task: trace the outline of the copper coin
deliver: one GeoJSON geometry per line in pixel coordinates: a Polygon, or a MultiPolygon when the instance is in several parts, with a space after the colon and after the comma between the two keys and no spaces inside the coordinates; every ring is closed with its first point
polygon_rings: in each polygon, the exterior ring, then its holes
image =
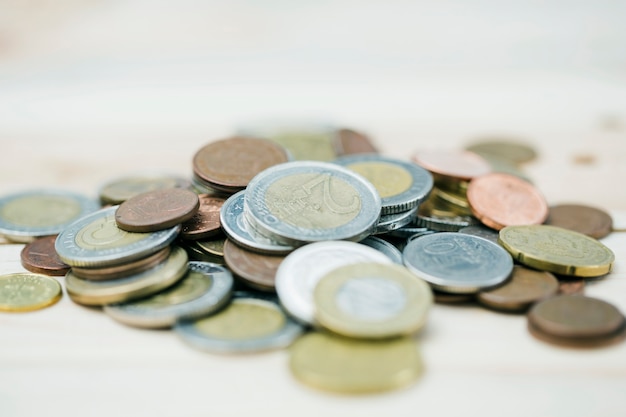
{"type": "Polygon", "coordinates": [[[412,160],[435,175],[435,181],[439,175],[441,179],[468,181],[472,179],[489,173],[491,170],[489,163],[482,157],[470,151],[420,151],[413,155],[412,160]]]}
{"type": "Polygon", "coordinates": [[[494,229],[499,230],[507,226],[518,225],[531,225],[542,224],[548,216],[548,206],[542,194],[531,184],[512,175],[500,173],[491,173],[475,179],[470,182],[467,192],[467,197],[473,213],[483,224],[494,229]]]}
{"type": "Polygon", "coordinates": [[[225,201],[224,198],[217,197],[206,194],[198,195],[200,204],[197,212],[191,219],[182,224],[181,238],[189,240],[194,240],[205,239],[221,233],[220,210],[225,201]]]}
{"type": "Polygon", "coordinates": [[[337,135],[336,150],[337,154],[342,156],[347,155],[366,153],[378,153],[378,150],[367,136],[358,132],[348,129],[339,129],[336,134],[337,135]]]}
{"type": "Polygon", "coordinates": [[[118,227],[123,230],[131,232],[151,232],[169,228],[186,221],[193,217],[199,208],[199,196],[190,190],[176,188],[156,190],[144,193],[132,197],[121,204],[115,213],[115,219],[118,227]]]}
{"type": "Polygon", "coordinates": [[[227,265],[235,275],[241,278],[249,285],[254,288],[265,291],[275,291],[275,278],[277,269],[285,257],[281,256],[268,255],[260,254],[243,249],[227,239],[224,245],[224,258],[227,265]]]}
{"type": "Polygon", "coordinates": [[[170,248],[169,246],[147,257],[124,264],[100,268],[92,268],[72,267],[72,273],[78,277],[89,280],[109,280],[122,278],[140,273],[154,267],[164,261],[170,255],[170,248]]]}
{"type": "Polygon", "coordinates": [[[529,322],[528,323],[527,328],[533,337],[545,342],[571,348],[589,348],[602,347],[622,342],[626,337],[626,322],[619,328],[613,332],[603,336],[591,338],[560,337],[546,332],[529,322]]]}
{"type": "Polygon", "coordinates": [[[493,289],[480,292],[477,296],[478,301],[485,306],[498,310],[516,312],[524,311],[533,303],[556,294],[559,289],[559,283],[555,276],[548,272],[532,270],[521,266],[515,266],[511,278],[503,285],[493,289]]]}
{"type": "Polygon", "coordinates": [[[201,180],[206,182],[214,188],[229,192],[235,192],[245,188],[253,177],[265,169],[289,160],[288,154],[284,148],[272,141],[258,138],[238,137],[232,137],[227,139],[219,140],[208,144],[196,152],[193,159],[193,168],[195,176],[201,180]]]}
{"type": "Polygon", "coordinates": [[[574,295],[578,294],[580,295],[584,294],[586,284],[585,280],[569,280],[565,281],[559,281],[559,293],[566,295],[574,295]]]}
{"type": "Polygon", "coordinates": [[[54,276],[63,276],[69,271],[70,267],[61,260],[55,249],[56,235],[36,239],[25,246],[21,252],[21,263],[23,267],[31,272],[54,276]]]}
{"type": "Polygon", "coordinates": [[[599,239],[606,236],[612,231],[613,221],[610,215],[601,209],[589,206],[576,204],[563,204],[550,207],[549,214],[546,224],[560,227],[581,233],[594,238],[599,239]]]}

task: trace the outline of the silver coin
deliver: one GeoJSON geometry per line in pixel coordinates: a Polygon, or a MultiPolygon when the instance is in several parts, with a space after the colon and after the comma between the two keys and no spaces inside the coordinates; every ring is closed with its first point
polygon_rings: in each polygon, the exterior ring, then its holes
{"type": "Polygon", "coordinates": [[[145,328],[163,328],[172,327],[177,320],[186,318],[191,319],[207,315],[217,310],[227,303],[230,298],[234,282],[231,272],[227,269],[219,265],[206,262],[192,262],[188,262],[188,270],[185,276],[175,285],[147,298],[127,303],[108,305],[104,307],[104,312],[115,320],[131,326],[145,328]]]}
{"type": "Polygon", "coordinates": [[[226,235],[232,240],[241,246],[255,252],[280,255],[284,255],[293,251],[294,247],[287,245],[282,245],[255,232],[247,222],[244,215],[244,201],[245,189],[233,195],[226,200],[220,211],[220,217],[221,225],[226,235]]]}
{"type": "Polygon", "coordinates": [[[489,240],[494,243],[498,244],[498,239],[499,235],[498,231],[495,230],[482,225],[473,225],[462,228],[457,232],[461,233],[481,237],[489,240]]]}
{"type": "Polygon", "coordinates": [[[443,232],[424,236],[409,242],[403,251],[404,264],[414,273],[429,283],[434,289],[445,292],[464,294],[476,293],[482,289],[493,287],[505,282],[512,273],[513,261],[509,253],[500,246],[486,239],[470,235],[448,232],[443,232]]]}
{"type": "Polygon", "coordinates": [[[418,213],[416,219],[416,225],[418,226],[427,228],[431,230],[445,232],[456,232],[462,228],[474,225],[479,225],[480,223],[477,219],[471,216],[456,216],[446,217],[433,215],[427,216],[418,213]]]}
{"type": "Polygon", "coordinates": [[[395,263],[398,264],[403,265],[402,253],[392,244],[380,238],[373,236],[367,238],[359,242],[359,243],[370,247],[377,250],[385,255],[395,263]]]}
{"type": "Polygon", "coordinates": [[[391,231],[388,234],[389,236],[407,239],[414,235],[429,232],[435,232],[425,227],[417,227],[412,225],[408,225],[391,231]]]}
{"type": "Polygon", "coordinates": [[[416,164],[376,154],[362,154],[340,157],[333,162],[355,171],[365,177],[375,186],[381,197],[381,214],[385,215],[407,211],[415,207],[428,196],[433,187],[433,178],[431,173],[416,164]]]}
{"type": "Polygon", "coordinates": [[[12,241],[25,243],[31,241],[36,237],[55,235],[59,233],[73,222],[82,217],[99,209],[100,205],[97,201],[76,193],[59,190],[32,190],[4,196],[0,198],[0,233],[12,241]]]}
{"type": "Polygon", "coordinates": [[[383,234],[388,233],[394,230],[399,229],[410,224],[415,218],[418,207],[415,207],[411,209],[404,212],[382,215],[380,217],[373,234],[383,234]]]}
{"type": "Polygon", "coordinates": [[[361,176],[336,164],[310,161],[300,161],[280,164],[267,169],[260,173],[251,180],[246,191],[244,209],[250,224],[264,235],[273,237],[285,245],[300,246],[307,243],[328,240],[348,240],[359,241],[372,233],[380,215],[381,201],[377,191],[371,183],[361,176]]]}
{"type": "Polygon", "coordinates": [[[306,324],[315,325],[313,292],[318,281],[329,272],[338,267],[355,263],[366,262],[392,263],[391,259],[377,250],[361,244],[347,241],[328,241],[313,243],[296,249],[283,260],[276,273],[275,286],[281,304],[289,314],[299,321],[306,324]]]}
{"type": "Polygon", "coordinates": [[[218,313],[207,317],[192,320],[186,319],[180,320],[175,324],[174,329],[184,342],[193,347],[200,350],[215,353],[248,353],[283,348],[288,346],[304,332],[304,327],[288,317],[278,304],[275,296],[267,294],[244,292],[234,292],[230,305],[218,313]],[[249,318],[230,314],[233,306],[239,307],[243,310],[249,309],[249,318]],[[262,317],[258,317],[258,310],[263,311],[262,317]],[[242,333],[248,330],[250,334],[242,333]]]}
{"type": "Polygon", "coordinates": [[[169,245],[176,237],[181,229],[180,225],[164,230],[148,233],[137,233],[127,232],[117,228],[115,220],[115,212],[119,206],[112,206],[92,213],[77,220],[62,231],[57,237],[55,244],[55,249],[62,260],[70,266],[94,267],[118,265],[147,256],[169,245]]]}

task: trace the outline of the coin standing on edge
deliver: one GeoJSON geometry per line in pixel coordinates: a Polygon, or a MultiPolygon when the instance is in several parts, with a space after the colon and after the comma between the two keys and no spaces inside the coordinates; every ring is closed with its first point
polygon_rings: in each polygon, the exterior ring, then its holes
{"type": "Polygon", "coordinates": [[[44,275],[29,273],[11,273],[13,274],[0,275],[0,311],[11,312],[21,312],[32,311],[44,308],[56,303],[62,296],[62,289],[58,281],[53,278],[44,275]]]}
{"type": "Polygon", "coordinates": [[[594,207],[577,204],[561,204],[549,207],[549,214],[545,224],[560,227],[581,233],[596,239],[600,239],[611,233],[613,226],[612,217],[605,211],[594,207]]]}
{"type": "Polygon", "coordinates": [[[38,238],[25,245],[20,254],[22,266],[31,272],[54,276],[63,276],[69,271],[70,267],[61,260],[54,248],[56,236],[48,236],[46,237],[38,238]]]}

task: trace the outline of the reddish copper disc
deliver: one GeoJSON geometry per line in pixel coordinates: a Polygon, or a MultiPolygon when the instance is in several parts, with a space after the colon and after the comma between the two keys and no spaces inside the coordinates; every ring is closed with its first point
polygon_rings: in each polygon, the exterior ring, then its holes
{"type": "Polygon", "coordinates": [[[193,217],[182,225],[181,238],[189,240],[198,240],[208,238],[220,233],[221,229],[220,214],[220,210],[226,199],[204,194],[198,196],[200,203],[199,209],[193,217]]]}
{"type": "Polygon", "coordinates": [[[275,278],[276,272],[285,256],[277,256],[260,254],[242,249],[227,238],[224,245],[224,260],[233,273],[240,277],[250,286],[257,289],[267,291],[275,291],[275,278]]]}
{"type": "Polygon", "coordinates": [[[72,267],[72,273],[78,277],[90,280],[108,280],[121,278],[140,273],[154,267],[165,260],[169,255],[171,250],[169,246],[147,257],[124,264],[100,268],[90,268],[72,267]]]}
{"type": "Polygon", "coordinates": [[[36,239],[25,246],[21,252],[21,263],[23,267],[31,272],[54,276],[63,276],[69,271],[70,267],[61,260],[56,252],[55,247],[56,235],[54,236],[49,236],[36,239]]]}
{"type": "Polygon", "coordinates": [[[559,293],[566,295],[584,294],[585,287],[586,285],[585,280],[570,280],[566,281],[559,281],[559,293]]]}
{"type": "Polygon", "coordinates": [[[549,214],[546,224],[561,227],[570,230],[578,232],[597,239],[607,236],[612,230],[613,222],[611,216],[606,212],[598,208],[576,204],[563,204],[550,207],[549,214]]]}
{"type": "Polygon", "coordinates": [[[488,162],[482,157],[470,151],[420,151],[413,155],[412,160],[419,165],[432,173],[436,175],[442,176],[449,180],[469,180],[486,174],[492,171],[488,162]]]}
{"type": "Polygon", "coordinates": [[[475,179],[470,182],[467,192],[467,197],[473,214],[485,225],[494,229],[499,230],[506,226],[517,225],[526,225],[543,224],[548,214],[548,206],[542,194],[531,184],[512,175],[501,173],[491,173],[475,179]]]}
{"type": "Polygon", "coordinates": [[[378,150],[367,136],[349,129],[341,129],[337,131],[337,141],[336,146],[338,155],[348,155],[364,153],[378,153],[378,150]]]}

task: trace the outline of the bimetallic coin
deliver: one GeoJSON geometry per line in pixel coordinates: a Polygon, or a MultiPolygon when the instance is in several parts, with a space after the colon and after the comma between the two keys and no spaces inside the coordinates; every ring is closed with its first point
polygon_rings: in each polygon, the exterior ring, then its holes
{"type": "Polygon", "coordinates": [[[233,273],[251,287],[263,291],[275,291],[275,279],[276,273],[280,264],[283,260],[284,256],[269,255],[256,253],[241,248],[231,241],[227,240],[224,246],[224,258],[226,263],[233,273]]]}
{"type": "Polygon", "coordinates": [[[604,275],[610,272],[615,258],[614,253],[607,247],[598,241],[580,233],[553,226],[541,225],[531,225],[529,226],[510,226],[500,230],[499,242],[517,261],[532,268],[551,272],[562,275],[582,277],[592,277],[604,275]]]}
{"type": "Polygon", "coordinates": [[[142,272],[154,267],[169,257],[171,250],[169,246],[143,258],[118,265],[90,268],[76,267],[72,267],[72,273],[80,278],[91,280],[106,280],[122,278],[142,272]]]}
{"type": "Polygon", "coordinates": [[[335,164],[309,161],[298,161],[278,165],[264,171],[252,179],[244,195],[244,208],[248,222],[265,236],[275,237],[277,241],[286,245],[299,246],[309,242],[328,240],[348,240],[359,241],[371,234],[380,216],[381,201],[378,193],[371,183],[356,173],[335,164]]]}
{"type": "Polygon", "coordinates": [[[273,296],[257,294],[235,292],[230,304],[218,312],[207,317],[191,320],[181,320],[177,322],[174,328],[178,335],[189,345],[197,349],[214,353],[249,353],[283,348],[288,346],[303,333],[303,327],[290,319],[282,310],[273,296]]]}
{"type": "Polygon", "coordinates": [[[401,228],[410,224],[415,218],[418,208],[419,207],[415,207],[411,209],[404,212],[395,213],[391,214],[381,215],[374,231],[373,234],[384,234],[401,228]]]}
{"type": "Polygon", "coordinates": [[[370,247],[377,250],[382,253],[386,255],[392,261],[397,264],[403,265],[402,257],[402,253],[392,244],[378,237],[371,236],[367,238],[359,242],[359,243],[370,247]]]}
{"type": "Polygon", "coordinates": [[[221,229],[220,216],[220,210],[226,199],[205,194],[198,195],[200,205],[198,210],[192,218],[182,224],[181,239],[194,240],[207,239],[220,233],[221,229]]]}
{"type": "Polygon", "coordinates": [[[21,259],[21,263],[24,268],[32,272],[46,275],[63,276],[68,272],[70,266],[64,263],[59,257],[54,248],[56,236],[46,236],[48,237],[37,238],[23,248],[20,255],[21,259]]]}
{"type": "Polygon", "coordinates": [[[12,273],[14,274],[0,275],[0,311],[11,312],[18,312],[31,311],[41,309],[56,303],[62,297],[62,290],[60,285],[55,279],[42,275],[30,273],[12,273]]]}
{"type": "Polygon", "coordinates": [[[146,192],[161,189],[172,188],[191,189],[191,184],[188,179],[166,174],[150,174],[146,173],[129,176],[113,180],[102,186],[99,192],[100,199],[103,204],[117,205],[136,195],[146,192]]]}
{"type": "Polygon", "coordinates": [[[172,327],[177,320],[185,318],[191,319],[206,316],[221,308],[230,298],[234,282],[231,272],[219,265],[203,262],[189,262],[187,272],[181,280],[172,286],[152,296],[128,303],[108,305],[104,307],[104,312],[115,320],[134,327],[151,328],[163,328],[172,327]]]}
{"type": "Polygon", "coordinates": [[[118,265],[142,258],[159,251],[169,245],[176,237],[180,230],[180,226],[176,226],[169,229],[148,233],[136,233],[124,231],[118,228],[115,219],[116,205],[95,212],[76,221],[63,230],[57,237],[55,244],[55,249],[61,259],[68,265],[82,267],[98,267],[118,265]]]}
{"type": "Polygon", "coordinates": [[[468,181],[472,179],[489,173],[491,169],[487,161],[479,155],[469,151],[419,151],[413,155],[412,160],[420,166],[431,172],[435,177],[435,181],[441,180],[446,181],[454,180],[455,181],[468,181]]]}
{"type": "Polygon", "coordinates": [[[577,204],[560,204],[562,205],[551,206],[549,210],[549,215],[545,224],[559,227],[578,232],[597,239],[605,237],[612,231],[613,223],[611,216],[606,212],[598,208],[577,204]]]}
{"type": "Polygon", "coordinates": [[[513,262],[510,255],[500,246],[480,237],[450,232],[443,232],[424,236],[409,242],[403,252],[404,263],[408,269],[429,283],[435,289],[442,292],[469,294],[504,283],[509,277],[513,268],[513,262]]]}
{"type": "Polygon", "coordinates": [[[78,219],[99,209],[99,204],[95,201],[79,194],[57,190],[36,190],[7,195],[0,197],[0,233],[12,241],[26,243],[37,237],[56,235],[78,219]]]}
{"type": "Polygon", "coordinates": [[[425,325],[428,311],[432,305],[433,297],[430,287],[403,266],[392,264],[382,264],[367,262],[342,266],[331,271],[322,277],[314,289],[315,317],[318,323],[327,329],[344,336],[360,338],[372,338],[379,339],[412,334],[418,331],[425,325]]]}
{"type": "Polygon", "coordinates": [[[334,392],[355,394],[387,391],[405,386],[416,380],[423,373],[423,364],[417,344],[410,337],[404,337],[385,340],[370,340],[347,338],[331,334],[314,332],[306,335],[297,340],[290,349],[290,357],[289,366],[292,373],[299,381],[314,388],[334,392]]]}

